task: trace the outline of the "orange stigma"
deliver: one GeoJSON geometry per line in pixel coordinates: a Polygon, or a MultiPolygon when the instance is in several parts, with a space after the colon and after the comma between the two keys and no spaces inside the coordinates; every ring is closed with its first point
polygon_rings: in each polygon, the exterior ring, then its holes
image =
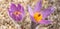
{"type": "Polygon", "coordinates": [[[18,11],[17,11],[16,10],[13,14],[17,16],[18,16],[22,13],[18,11]]]}
{"type": "Polygon", "coordinates": [[[38,22],[42,20],[42,14],[41,14],[38,12],[37,11],[34,15],[34,18],[36,22],[38,22]]]}

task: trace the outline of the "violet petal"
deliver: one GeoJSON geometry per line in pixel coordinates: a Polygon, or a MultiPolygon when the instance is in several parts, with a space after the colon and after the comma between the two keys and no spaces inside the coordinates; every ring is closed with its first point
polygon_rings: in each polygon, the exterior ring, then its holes
{"type": "Polygon", "coordinates": [[[39,0],[35,6],[34,11],[40,11],[42,7],[42,0],[39,0]]]}
{"type": "Polygon", "coordinates": [[[17,7],[18,7],[18,10],[21,10],[22,7],[19,3],[17,7]]]}
{"type": "Polygon", "coordinates": [[[9,10],[8,8],[9,14],[10,15],[12,15],[13,12],[17,10],[17,8],[15,4],[11,3],[9,10]]]}
{"type": "Polygon", "coordinates": [[[18,9],[15,4],[11,3],[10,9],[13,10],[17,10],[18,9]]]}
{"type": "Polygon", "coordinates": [[[30,15],[31,20],[36,23],[36,22],[33,16],[30,15]]]}
{"type": "Polygon", "coordinates": [[[13,14],[11,16],[16,22],[17,20],[17,22],[22,20],[22,15],[16,16],[13,14]]]}
{"type": "Polygon", "coordinates": [[[54,7],[48,7],[48,8],[42,11],[41,12],[43,16],[43,18],[45,18],[50,15],[50,14],[54,12],[54,7]]]}
{"type": "Polygon", "coordinates": [[[19,3],[17,7],[19,11],[23,11],[24,13],[24,7],[21,5],[19,3]]]}
{"type": "Polygon", "coordinates": [[[23,17],[25,14],[24,7],[22,5],[18,4],[17,9],[18,7],[18,12],[19,10],[22,14],[23,17]]]}
{"type": "Polygon", "coordinates": [[[33,15],[33,10],[32,9],[28,4],[28,11],[30,15],[33,15]]]}
{"type": "Polygon", "coordinates": [[[43,24],[51,24],[51,20],[43,20],[45,19],[42,20],[38,23],[43,24]]]}

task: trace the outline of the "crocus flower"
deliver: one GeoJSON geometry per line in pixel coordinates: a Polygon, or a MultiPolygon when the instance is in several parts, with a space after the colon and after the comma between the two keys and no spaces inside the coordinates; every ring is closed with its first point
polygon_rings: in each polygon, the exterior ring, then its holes
{"type": "Polygon", "coordinates": [[[43,10],[41,10],[42,6],[42,0],[41,0],[38,2],[37,3],[34,8],[33,10],[28,4],[28,9],[30,16],[31,20],[36,23],[43,24],[50,24],[51,22],[51,20],[47,19],[49,20],[45,20],[45,18],[47,18],[50,14],[54,12],[54,7],[53,6],[46,8],[43,10]]]}
{"type": "Polygon", "coordinates": [[[24,9],[23,6],[19,5],[21,4],[14,5],[16,4],[11,3],[10,7],[8,11],[9,12],[9,16],[14,20],[18,22],[19,21],[23,20],[23,19],[25,15],[24,9]]]}

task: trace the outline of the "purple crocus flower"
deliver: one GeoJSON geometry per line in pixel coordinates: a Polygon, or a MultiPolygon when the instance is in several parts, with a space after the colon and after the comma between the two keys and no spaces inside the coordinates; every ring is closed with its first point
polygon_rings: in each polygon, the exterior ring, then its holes
{"type": "Polygon", "coordinates": [[[12,2],[8,11],[9,12],[9,16],[14,20],[18,22],[19,21],[23,20],[23,19],[25,15],[24,9],[23,6],[22,6],[19,4],[17,4],[17,6],[14,4],[12,2]]]}
{"type": "Polygon", "coordinates": [[[43,10],[41,10],[42,6],[42,0],[41,0],[38,2],[37,3],[34,8],[34,10],[32,10],[32,9],[28,4],[28,9],[30,16],[31,20],[36,23],[45,24],[50,24],[51,22],[51,20],[45,20],[45,18],[47,18],[50,14],[54,12],[54,7],[52,6],[47,8],[43,10]]]}

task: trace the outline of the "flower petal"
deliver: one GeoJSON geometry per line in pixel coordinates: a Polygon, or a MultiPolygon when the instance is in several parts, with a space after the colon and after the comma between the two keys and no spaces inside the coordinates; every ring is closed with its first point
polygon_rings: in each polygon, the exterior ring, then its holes
{"type": "Polygon", "coordinates": [[[12,3],[11,4],[9,10],[8,8],[9,14],[10,15],[12,15],[12,12],[16,11],[17,9],[16,5],[12,3]]]}
{"type": "Polygon", "coordinates": [[[12,10],[17,10],[17,8],[15,4],[11,3],[10,8],[12,10]]]}
{"type": "Polygon", "coordinates": [[[43,19],[38,23],[43,24],[51,24],[51,21],[49,20],[45,20],[43,19]]]}
{"type": "Polygon", "coordinates": [[[17,22],[22,20],[22,15],[16,16],[13,14],[9,17],[12,17],[13,20],[17,21],[17,22]]]}
{"type": "Polygon", "coordinates": [[[19,9],[17,10],[24,11],[24,7],[20,4],[19,3],[17,7],[19,9]]]}
{"type": "Polygon", "coordinates": [[[33,15],[33,11],[31,7],[28,5],[28,10],[30,15],[33,15]]]}
{"type": "Polygon", "coordinates": [[[15,4],[11,3],[9,10],[8,8],[9,14],[17,10],[17,8],[15,4]]]}
{"type": "Polygon", "coordinates": [[[18,7],[18,12],[19,10],[22,14],[23,17],[25,14],[24,7],[21,5],[19,3],[17,9],[18,7]]]}
{"type": "Polygon", "coordinates": [[[17,7],[18,7],[18,10],[21,10],[22,7],[19,3],[17,7]]]}
{"type": "Polygon", "coordinates": [[[36,22],[33,16],[30,15],[31,21],[35,22],[36,24],[36,22]]]}
{"type": "Polygon", "coordinates": [[[34,11],[40,11],[42,7],[42,0],[39,0],[35,6],[34,11]]]}
{"type": "Polygon", "coordinates": [[[43,18],[45,18],[50,15],[50,14],[54,12],[54,7],[48,7],[48,8],[42,11],[41,12],[43,16],[43,18]]]}

